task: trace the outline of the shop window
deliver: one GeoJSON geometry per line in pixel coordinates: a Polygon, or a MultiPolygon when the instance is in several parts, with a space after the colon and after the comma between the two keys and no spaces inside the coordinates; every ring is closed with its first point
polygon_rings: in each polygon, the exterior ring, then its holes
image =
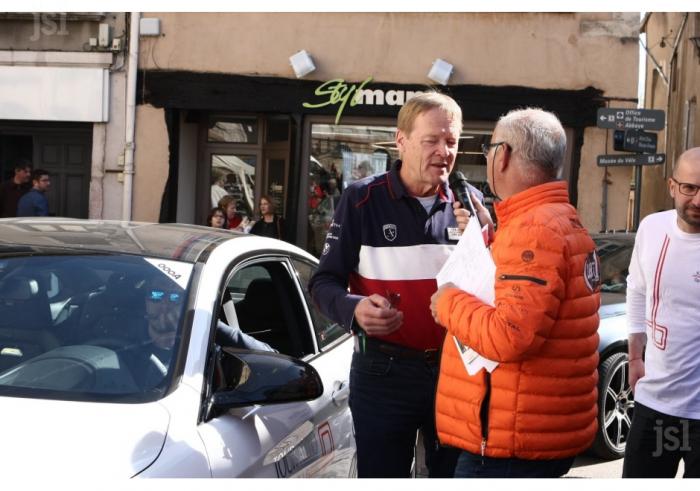
{"type": "Polygon", "coordinates": [[[234,197],[238,213],[252,218],[255,205],[255,173],[257,160],[256,156],[241,154],[211,154],[211,206],[216,207],[223,196],[230,195],[234,197]]]}
{"type": "Polygon", "coordinates": [[[396,128],[388,126],[346,125],[314,124],[311,127],[311,153],[309,165],[309,187],[307,192],[308,222],[308,237],[307,248],[312,254],[319,256],[322,249],[326,234],[342,191],[353,182],[366,177],[385,172],[390,164],[399,157],[394,143],[396,128]]]}
{"type": "Polygon", "coordinates": [[[210,118],[207,134],[207,141],[211,143],[240,143],[257,144],[259,136],[259,126],[257,117],[219,117],[215,118],[210,118]]]}
{"type": "Polygon", "coordinates": [[[286,160],[282,159],[268,159],[267,178],[268,185],[265,193],[272,199],[274,206],[275,213],[278,215],[285,216],[285,182],[286,160]]]}

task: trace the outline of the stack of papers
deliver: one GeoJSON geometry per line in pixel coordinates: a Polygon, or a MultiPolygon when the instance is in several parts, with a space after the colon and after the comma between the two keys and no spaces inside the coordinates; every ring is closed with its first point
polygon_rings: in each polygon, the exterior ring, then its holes
{"type": "MultiPolygon", "coordinates": [[[[492,307],[495,302],[495,274],[496,268],[490,253],[484,242],[485,232],[479,225],[478,220],[470,220],[465,230],[455,248],[436,277],[438,287],[451,282],[461,289],[475,296],[492,307]]],[[[499,363],[483,357],[478,352],[463,344],[453,335],[454,341],[461,355],[466,369],[469,375],[473,375],[483,368],[492,372],[499,363]]]]}

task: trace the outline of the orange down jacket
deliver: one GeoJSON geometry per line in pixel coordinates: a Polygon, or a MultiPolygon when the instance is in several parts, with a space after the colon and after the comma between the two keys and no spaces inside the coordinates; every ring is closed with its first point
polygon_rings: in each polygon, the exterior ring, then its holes
{"type": "Polygon", "coordinates": [[[457,288],[446,289],[437,306],[439,321],[448,331],[443,347],[436,401],[436,422],[441,443],[490,457],[540,460],[564,458],[576,455],[592,445],[597,428],[597,394],[599,279],[599,266],[594,243],[580,222],[575,209],[570,205],[565,182],[551,182],[523,191],[495,205],[499,226],[492,245],[492,254],[496,267],[495,308],[457,288]],[[453,336],[486,357],[501,364],[489,375],[483,370],[470,377],[458,353],[453,336]]]}

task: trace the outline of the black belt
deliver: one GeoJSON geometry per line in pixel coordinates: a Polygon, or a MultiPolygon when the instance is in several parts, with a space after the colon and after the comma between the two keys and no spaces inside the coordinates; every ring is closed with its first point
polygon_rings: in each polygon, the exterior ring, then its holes
{"type": "Polygon", "coordinates": [[[439,349],[434,349],[420,350],[401,346],[396,344],[378,340],[365,334],[355,335],[355,351],[362,353],[362,349],[368,351],[379,352],[398,359],[406,359],[423,360],[429,363],[438,363],[439,359],[439,349]]]}

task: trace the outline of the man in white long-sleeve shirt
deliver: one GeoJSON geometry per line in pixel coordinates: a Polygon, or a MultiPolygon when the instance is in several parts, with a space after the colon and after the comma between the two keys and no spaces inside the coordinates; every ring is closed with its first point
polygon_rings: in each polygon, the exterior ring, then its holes
{"type": "Polygon", "coordinates": [[[684,459],[685,477],[700,477],[700,146],[684,152],[675,163],[668,187],[676,209],[649,215],[641,222],[636,238],[627,281],[627,305],[629,344],[629,382],[635,394],[635,409],[625,453],[623,477],[675,477],[680,459],[684,459]]]}

